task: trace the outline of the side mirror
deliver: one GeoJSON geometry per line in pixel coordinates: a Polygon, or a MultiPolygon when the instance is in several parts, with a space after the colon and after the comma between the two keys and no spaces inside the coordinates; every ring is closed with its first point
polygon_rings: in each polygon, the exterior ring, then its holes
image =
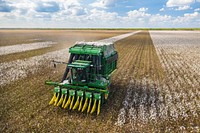
{"type": "Polygon", "coordinates": [[[57,64],[67,64],[69,63],[58,61],[53,60],[51,61],[53,64],[54,68],[56,68],[57,64]]]}
{"type": "Polygon", "coordinates": [[[58,67],[57,66],[56,62],[53,60],[50,62],[52,63],[54,68],[58,67]]]}
{"type": "Polygon", "coordinates": [[[57,66],[56,63],[53,64],[54,68],[58,67],[57,66]]]}

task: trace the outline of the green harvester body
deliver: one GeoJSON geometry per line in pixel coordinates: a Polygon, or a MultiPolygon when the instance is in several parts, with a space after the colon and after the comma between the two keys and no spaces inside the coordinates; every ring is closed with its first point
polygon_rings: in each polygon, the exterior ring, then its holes
{"type": "Polygon", "coordinates": [[[113,73],[117,66],[117,62],[118,56],[117,51],[115,51],[114,44],[112,43],[98,42],[78,42],[69,49],[70,57],[63,77],[61,82],[46,81],[45,84],[54,86],[54,95],[49,104],[53,104],[53,102],[55,106],[62,106],[63,108],[67,108],[84,112],[85,110],[89,113],[92,113],[96,111],[98,115],[100,112],[100,107],[105,101],[108,97],[109,93],[110,79],[111,74],[113,73]]]}

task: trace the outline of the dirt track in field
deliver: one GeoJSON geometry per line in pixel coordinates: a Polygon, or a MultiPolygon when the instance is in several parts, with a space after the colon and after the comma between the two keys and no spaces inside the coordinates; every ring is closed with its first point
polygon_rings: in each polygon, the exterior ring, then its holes
{"type": "MultiPolygon", "coordinates": [[[[135,110],[137,110],[136,114],[140,114],[139,105],[139,100],[142,99],[146,94],[146,101],[144,108],[150,109],[152,100],[150,98],[152,94],[157,100],[157,95],[159,94],[159,90],[149,85],[146,92],[143,88],[147,86],[141,81],[146,82],[149,80],[152,81],[163,81],[164,72],[160,63],[154,46],[148,31],[144,31],[136,35],[123,40],[116,43],[116,47],[119,52],[119,64],[117,72],[113,76],[113,83],[111,88],[114,88],[113,99],[118,99],[111,102],[117,107],[112,111],[119,114],[115,117],[116,120],[115,125],[119,125],[118,130],[127,131],[127,132],[134,131],[143,131],[143,129],[134,124],[134,129],[130,127],[132,123],[129,123],[126,119],[132,120],[129,115],[129,110],[130,106],[128,102],[132,102],[134,98],[132,96],[137,93],[138,95],[137,102],[131,104],[135,110]],[[126,112],[121,112],[122,109],[126,112]]],[[[145,129],[150,128],[147,130],[153,129],[152,125],[148,125],[145,129]]],[[[138,119],[137,124],[142,124],[138,119]]]]}
{"type": "MultiPolygon", "coordinates": [[[[44,85],[44,81],[50,77],[53,80],[59,81],[62,76],[64,70],[64,66],[59,66],[57,70],[55,70],[46,66],[41,66],[37,73],[29,74],[26,78],[18,80],[6,86],[1,86],[0,109],[0,129],[4,132],[162,132],[167,131],[165,132],[191,131],[195,132],[198,131],[199,125],[199,111],[198,113],[199,96],[193,96],[193,98],[197,98],[197,104],[195,109],[190,108],[185,112],[189,117],[181,117],[176,118],[176,113],[175,109],[179,110],[178,105],[176,100],[181,100],[174,97],[180,92],[168,93],[168,91],[173,91],[175,86],[170,86],[169,81],[171,73],[166,74],[170,72],[160,60],[166,55],[158,52],[166,49],[160,50],[159,44],[154,45],[149,31],[143,31],[136,34],[116,42],[115,46],[119,54],[118,67],[117,71],[113,74],[111,84],[111,92],[108,100],[103,107],[99,116],[82,113],[75,111],[65,110],[58,107],[49,106],[48,103],[52,96],[52,88],[44,85]],[[197,116],[193,115],[192,111],[196,112],[197,116]],[[171,96],[174,101],[170,101],[171,96]]],[[[90,31],[89,37],[85,34],[89,31],[81,31],[84,33],[83,38],[94,40],[98,40],[127,32],[117,32],[103,34],[99,30],[95,35],[90,31]]],[[[64,42],[64,37],[59,36],[63,32],[57,34],[54,41],[59,41],[60,37],[64,42]]],[[[52,32],[45,36],[41,34],[47,40],[52,37],[52,32]]],[[[59,48],[64,48],[62,40],[59,44],[59,48]]],[[[69,47],[74,40],[73,39],[67,43],[69,47]]],[[[183,103],[183,107],[192,107],[189,105],[187,106],[183,103]]],[[[200,79],[194,73],[195,79],[200,79]]],[[[186,99],[189,101],[194,101],[191,99],[186,99]]],[[[169,57],[174,59],[176,57],[169,57]]],[[[192,90],[194,89],[190,86],[189,86],[192,90]]],[[[25,53],[20,53],[26,55],[25,53]]]]}

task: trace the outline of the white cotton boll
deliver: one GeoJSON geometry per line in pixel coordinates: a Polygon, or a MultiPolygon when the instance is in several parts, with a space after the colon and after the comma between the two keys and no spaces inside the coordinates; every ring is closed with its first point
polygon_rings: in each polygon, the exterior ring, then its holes
{"type": "Polygon", "coordinates": [[[57,42],[48,41],[46,42],[39,42],[33,43],[23,44],[19,44],[8,46],[4,46],[0,47],[0,55],[4,55],[9,54],[21,52],[32,50],[43,48],[50,47],[55,44],[57,44],[57,42]]]}
{"type": "Polygon", "coordinates": [[[3,75],[3,77],[1,77],[0,85],[4,85],[16,80],[27,77],[27,74],[30,73],[35,74],[33,73],[37,72],[41,65],[46,65],[49,63],[46,61],[55,60],[63,60],[67,58],[68,57],[67,50],[68,49],[62,49],[64,50],[60,50],[52,52],[51,52],[41,55],[32,57],[22,60],[17,60],[9,62],[0,63],[0,75],[3,75]],[[63,56],[63,55],[67,55],[67,56],[63,56]]]}
{"type": "Polygon", "coordinates": [[[165,93],[165,97],[166,107],[167,105],[169,110],[171,118],[175,119],[179,116],[188,117],[187,110],[189,109],[193,116],[197,115],[196,113],[199,107],[196,101],[198,95],[195,95],[194,93],[198,94],[199,90],[197,88],[199,87],[200,81],[197,77],[199,77],[200,73],[199,69],[200,63],[199,65],[200,59],[200,53],[195,51],[200,51],[200,47],[199,43],[200,39],[197,37],[200,32],[182,31],[150,31],[150,34],[154,43],[156,50],[158,56],[161,61],[161,65],[165,68],[166,76],[166,80],[169,87],[162,90],[166,92],[165,93]],[[157,35],[161,33],[163,35],[157,35]]]}
{"type": "Polygon", "coordinates": [[[121,109],[120,110],[118,116],[117,123],[116,121],[115,125],[120,126],[124,125],[126,120],[125,119],[125,115],[126,113],[124,108],[123,108],[121,109]]]}

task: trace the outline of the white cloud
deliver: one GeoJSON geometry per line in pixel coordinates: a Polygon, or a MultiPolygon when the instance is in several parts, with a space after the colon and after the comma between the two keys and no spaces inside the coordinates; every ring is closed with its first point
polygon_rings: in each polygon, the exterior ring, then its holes
{"type": "Polygon", "coordinates": [[[166,4],[167,7],[171,7],[182,6],[189,5],[195,2],[195,0],[168,0],[166,4]]]}
{"type": "Polygon", "coordinates": [[[185,10],[192,9],[191,5],[195,3],[195,2],[199,2],[200,0],[168,0],[166,4],[166,8],[167,7],[173,10],[185,10]]]}
{"type": "Polygon", "coordinates": [[[195,13],[190,13],[192,14],[188,13],[184,14],[184,17],[190,18],[194,18],[199,16],[199,13],[197,12],[193,12],[195,13]]]}
{"type": "Polygon", "coordinates": [[[58,12],[60,9],[60,7],[58,3],[56,2],[52,2],[54,1],[50,2],[41,2],[43,3],[37,2],[37,5],[35,9],[37,12],[52,12],[50,13],[54,12],[58,12]]]}
{"type": "Polygon", "coordinates": [[[130,26],[143,27],[199,27],[200,23],[200,15],[198,12],[190,13],[186,13],[182,16],[178,16],[174,17],[170,15],[152,14],[150,14],[146,12],[141,12],[141,10],[135,10],[127,13],[127,17],[122,17],[125,19],[122,21],[126,21],[128,26],[129,24],[129,27],[131,23],[132,25],[130,26]]]}
{"type": "Polygon", "coordinates": [[[83,15],[87,13],[87,10],[84,8],[82,6],[79,1],[80,0],[19,0],[11,1],[13,0],[8,0],[11,6],[16,8],[15,9],[15,10],[9,14],[4,15],[4,17],[12,19],[13,17],[21,19],[25,19],[28,21],[32,19],[37,19],[52,20],[50,19],[57,20],[63,20],[72,17],[83,15]]]}
{"type": "Polygon", "coordinates": [[[196,8],[196,9],[193,10],[195,11],[200,11],[200,8],[196,8]]]}
{"type": "Polygon", "coordinates": [[[182,16],[178,16],[177,18],[173,20],[174,24],[178,25],[182,25],[190,27],[199,27],[200,21],[200,14],[197,12],[193,12],[195,13],[187,13],[182,16]]]}
{"type": "Polygon", "coordinates": [[[162,8],[158,11],[162,11],[161,12],[165,10],[166,9],[162,8]]]}
{"type": "Polygon", "coordinates": [[[172,16],[168,15],[164,15],[156,14],[157,15],[152,15],[149,21],[152,23],[158,24],[158,22],[162,22],[163,23],[168,22],[172,20],[172,16]]]}
{"type": "Polygon", "coordinates": [[[61,12],[65,15],[69,15],[76,16],[83,15],[87,13],[87,9],[83,7],[82,6],[79,1],[80,0],[57,0],[60,2],[60,6],[62,10],[61,12]]]}
{"type": "Polygon", "coordinates": [[[97,0],[97,1],[89,5],[93,6],[91,7],[104,8],[105,9],[109,7],[115,6],[115,2],[116,4],[117,0],[97,0]]]}
{"type": "MultiPolygon", "coordinates": [[[[114,27],[174,27],[199,27],[200,23],[200,17],[199,8],[194,9],[194,13],[186,13],[182,15],[176,16],[172,16],[168,14],[164,14],[165,12],[161,13],[165,15],[157,14],[150,14],[147,7],[142,7],[136,10],[132,10],[128,11],[123,15],[116,12],[112,12],[106,9],[112,6],[115,6],[115,0],[99,0],[91,4],[92,6],[83,5],[82,1],[78,0],[14,0],[16,1],[11,0],[7,0],[10,6],[14,7],[11,12],[0,12],[0,17],[1,23],[0,27],[114,27]],[[55,5],[59,5],[59,9],[54,12],[40,12],[36,10],[39,7],[38,2],[42,2],[44,8],[52,7],[52,1],[55,5]],[[93,4],[96,3],[97,5],[93,4]]],[[[178,0],[174,0],[170,5],[172,9],[181,10],[185,10],[191,6],[187,3],[191,3],[191,0],[182,1],[178,0]]],[[[168,8],[164,6],[158,11],[163,11],[168,8]]],[[[171,0],[168,0],[169,3],[171,0]]]]}
{"type": "Polygon", "coordinates": [[[128,12],[127,11],[127,16],[122,17],[120,18],[122,25],[126,26],[129,27],[127,26],[134,27],[146,27],[148,26],[147,23],[149,19],[151,16],[151,14],[147,13],[148,9],[149,8],[141,7],[143,8],[139,8],[138,10],[132,10],[128,12]]]}
{"type": "Polygon", "coordinates": [[[16,8],[16,10],[25,9],[29,10],[27,9],[31,10],[29,9],[34,9],[36,6],[36,2],[34,2],[29,0],[23,1],[24,0],[20,1],[10,1],[10,5],[16,8]]]}
{"type": "Polygon", "coordinates": [[[126,6],[126,8],[133,8],[133,6],[126,6]]]}
{"type": "Polygon", "coordinates": [[[174,9],[176,10],[186,10],[191,8],[191,7],[187,5],[185,6],[180,6],[177,8],[174,9]]]}
{"type": "Polygon", "coordinates": [[[141,12],[145,12],[148,11],[148,8],[142,7],[143,8],[139,8],[140,13],[141,12]]]}
{"type": "Polygon", "coordinates": [[[97,19],[98,22],[105,21],[113,21],[117,19],[118,15],[116,12],[107,12],[103,10],[92,9],[90,12],[90,14],[87,18],[90,20],[95,20],[96,21],[97,19]]]}
{"type": "Polygon", "coordinates": [[[127,12],[128,17],[133,18],[143,17],[147,17],[151,15],[145,12],[149,9],[147,8],[141,7],[143,8],[141,8],[138,10],[129,11],[128,14],[127,12]]]}
{"type": "Polygon", "coordinates": [[[60,4],[60,6],[66,9],[76,7],[80,7],[81,5],[79,1],[80,0],[57,0],[60,4]]]}

